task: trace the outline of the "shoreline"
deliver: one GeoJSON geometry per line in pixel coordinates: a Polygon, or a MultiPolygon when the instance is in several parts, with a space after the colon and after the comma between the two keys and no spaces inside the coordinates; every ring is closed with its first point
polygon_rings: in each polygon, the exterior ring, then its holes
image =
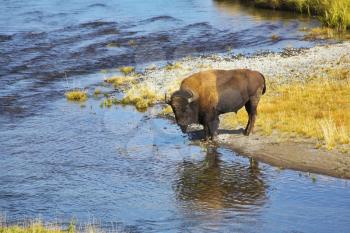
{"type": "MultiPolygon", "coordinates": [[[[247,68],[262,72],[268,80],[280,85],[290,83],[294,81],[306,81],[308,77],[317,74],[326,77],[323,71],[329,68],[338,68],[350,70],[350,41],[341,43],[322,45],[306,49],[285,49],[285,51],[278,53],[270,53],[247,57],[228,57],[216,55],[205,57],[189,57],[178,60],[173,67],[153,68],[146,68],[144,73],[141,75],[139,85],[146,86],[158,92],[158,102],[162,102],[161,97],[166,93],[170,93],[178,88],[182,79],[193,73],[207,69],[224,69],[247,68]]],[[[221,120],[219,136],[217,140],[219,146],[229,148],[238,153],[278,167],[327,175],[335,177],[350,179],[350,151],[342,152],[336,149],[330,150],[316,146],[315,140],[298,136],[286,138],[281,138],[279,133],[266,136],[259,132],[247,137],[243,136],[238,129],[223,127],[221,120]]]]}
{"type": "Polygon", "coordinates": [[[219,144],[224,147],[232,150],[242,155],[282,169],[290,169],[304,172],[308,172],[346,179],[350,179],[350,158],[349,154],[343,154],[336,151],[329,151],[316,148],[311,142],[292,142],[294,141],[277,142],[272,137],[255,134],[247,137],[241,134],[222,134],[219,138],[219,144]]]}

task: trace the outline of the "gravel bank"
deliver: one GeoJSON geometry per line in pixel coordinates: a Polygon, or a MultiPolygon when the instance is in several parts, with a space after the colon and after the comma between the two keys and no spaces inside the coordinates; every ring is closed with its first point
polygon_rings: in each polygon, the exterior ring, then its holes
{"type": "Polygon", "coordinates": [[[338,67],[350,67],[350,42],[345,42],[337,44],[318,46],[308,49],[303,49],[299,50],[293,49],[287,49],[280,53],[271,53],[256,55],[250,57],[236,56],[237,57],[213,55],[208,57],[187,57],[176,62],[179,66],[179,68],[170,69],[165,67],[159,69],[151,67],[146,69],[142,79],[144,84],[155,89],[159,93],[174,89],[180,83],[182,79],[191,74],[201,70],[212,69],[224,69],[247,68],[259,71],[264,74],[267,79],[279,82],[287,82],[294,79],[302,79],[315,73],[319,74],[322,69],[338,67]]]}

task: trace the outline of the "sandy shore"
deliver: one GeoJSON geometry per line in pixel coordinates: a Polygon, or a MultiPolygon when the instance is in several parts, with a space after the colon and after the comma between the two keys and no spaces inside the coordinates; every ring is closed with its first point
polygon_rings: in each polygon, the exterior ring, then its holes
{"type": "MultiPolygon", "coordinates": [[[[176,62],[177,68],[147,68],[141,78],[141,83],[162,93],[168,93],[177,88],[182,79],[195,72],[208,69],[225,69],[246,68],[258,70],[264,74],[267,79],[282,83],[303,79],[314,74],[322,75],[322,70],[329,68],[343,68],[350,69],[350,42],[344,42],[344,43],[320,46],[308,49],[297,50],[287,49],[281,53],[273,53],[257,55],[249,57],[233,57],[213,55],[208,57],[187,57],[176,62]]],[[[310,140],[299,138],[283,140],[277,135],[263,136],[256,133],[248,137],[243,136],[241,130],[235,130],[221,129],[217,141],[222,146],[232,149],[241,154],[270,164],[281,168],[285,168],[328,175],[343,178],[350,178],[350,154],[331,151],[316,147],[315,143],[310,140]]]]}

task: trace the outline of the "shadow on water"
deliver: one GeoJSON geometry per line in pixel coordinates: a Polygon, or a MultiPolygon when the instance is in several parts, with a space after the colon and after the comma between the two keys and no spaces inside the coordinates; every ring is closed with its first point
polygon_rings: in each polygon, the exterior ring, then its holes
{"type": "Polygon", "coordinates": [[[267,199],[266,192],[267,187],[263,176],[260,171],[258,163],[251,159],[250,165],[246,166],[240,163],[234,163],[221,160],[220,155],[216,147],[208,147],[205,158],[201,161],[191,162],[193,161],[184,161],[178,165],[178,172],[179,176],[173,186],[175,191],[177,200],[182,204],[179,205],[186,209],[198,210],[212,209],[219,210],[230,209],[233,211],[247,211],[263,206],[267,199]]]}

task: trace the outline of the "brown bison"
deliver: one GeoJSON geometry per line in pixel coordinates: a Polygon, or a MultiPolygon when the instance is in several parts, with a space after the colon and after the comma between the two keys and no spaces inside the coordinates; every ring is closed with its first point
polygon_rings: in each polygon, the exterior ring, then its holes
{"type": "Polygon", "coordinates": [[[266,89],[265,79],[263,75],[259,72],[246,69],[237,69],[233,70],[212,70],[196,73],[186,78],[182,81],[180,89],[172,94],[171,99],[165,101],[171,106],[178,124],[184,133],[189,125],[193,123],[198,123],[203,125],[206,140],[210,137],[212,139],[217,135],[217,131],[219,124],[219,115],[230,112],[236,112],[244,106],[248,112],[249,118],[244,134],[248,136],[253,129],[257,113],[257,106],[261,95],[265,93],[266,89]]]}

